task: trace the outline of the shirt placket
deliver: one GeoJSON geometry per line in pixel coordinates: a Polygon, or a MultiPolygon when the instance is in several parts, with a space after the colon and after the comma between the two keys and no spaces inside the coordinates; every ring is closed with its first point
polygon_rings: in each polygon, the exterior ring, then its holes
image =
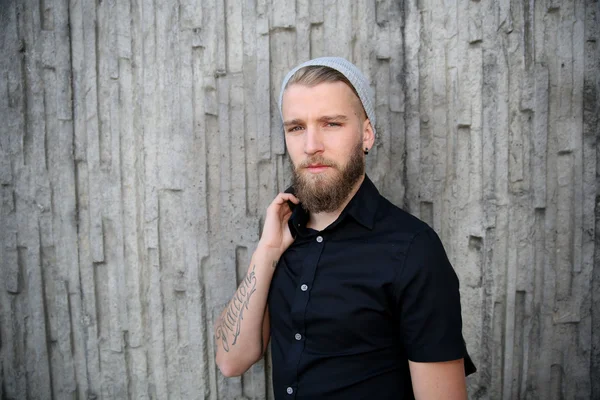
{"type": "Polygon", "coordinates": [[[326,242],[324,235],[317,235],[312,241],[302,265],[302,272],[296,288],[293,302],[291,308],[291,316],[293,325],[295,328],[293,344],[289,356],[289,365],[291,366],[293,376],[286,389],[286,398],[291,399],[295,399],[298,388],[299,365],[302,354],[304,350],[306,337],[306,311],[310,296],[310,292],[314,284],[314,279],[317,267],[326,242]]]}

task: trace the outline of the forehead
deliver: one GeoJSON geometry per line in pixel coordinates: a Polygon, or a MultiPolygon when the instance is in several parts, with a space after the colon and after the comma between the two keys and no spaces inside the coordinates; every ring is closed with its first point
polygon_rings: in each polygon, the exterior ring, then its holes
{"type": "Polygon", "coordinates": [[[292,114],[295,116],[308,113],[313,114],[325,113],[325,114],[334,112],[356,114],[357,110],[362,108],[360,101],[349,86],[343,82],[340,81],[336,82],[325,82],[312,86],[308,86],[301,84],[291,84],[284,92],[282,100],[282,112],[284,116],[292,114]]]}

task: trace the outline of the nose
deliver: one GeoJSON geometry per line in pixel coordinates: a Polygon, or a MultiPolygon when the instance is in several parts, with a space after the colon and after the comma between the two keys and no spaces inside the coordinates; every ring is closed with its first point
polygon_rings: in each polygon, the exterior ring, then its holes
{"type": "Polygon", "coordinates": [[[324,149],[322,138],[322,134],[318,128],[308,126],[306,130],[305,135],[305,143],[304,150],[306,155],[312,155],[323,151],[324,149]]]}

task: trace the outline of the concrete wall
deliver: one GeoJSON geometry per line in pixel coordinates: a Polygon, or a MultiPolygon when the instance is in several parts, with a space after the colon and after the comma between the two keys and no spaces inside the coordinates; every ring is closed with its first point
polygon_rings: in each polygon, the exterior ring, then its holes
{"type": "Polygon", "coordinates": [[[274,195],[285,187],[289,174],[275,99],[284,73],[298,62],[319,55],[339,55],[353,60],[370,78],[376,91],[378,139],[369,159],[368,173],[387,197],[433,225],[440,234],[461,280],[465,337],[480,372],[468,380],[472,399],[600,399],[600,242],[595,232],[600,226],[600,213],[596,210],[598,183],[600,1],[594,0],[358,0],[181,0],[177,1],[113,0],[0,0],[0,399],[271,399],[269,357],[240,378],[224,379],[215,369],[212,325],[243,275],[259,234],[263,212],[274,195]]]}

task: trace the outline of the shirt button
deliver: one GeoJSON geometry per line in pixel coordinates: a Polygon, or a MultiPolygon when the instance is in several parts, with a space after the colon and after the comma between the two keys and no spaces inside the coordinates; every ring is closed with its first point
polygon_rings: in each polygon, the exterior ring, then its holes
{"type": "Polygon", "coordinates": [[[291,395],[292,393],[293,395],[293,389],[292,387],[288,387],[286,391],[287,391],[287,393],[291,395]]]}
{"type": "Polygon", "coordinates": [[[301,290],[303,291],[307,291],[308,287],[306,284],[302,284],[301,286],[301,290]]]}
{"type": "Polygon", "coordinates": [[[316,239],[318,243],[321,243],[323,241],[323,237],[322,236],[318,236],[316,239]]]}
{"type": "Polygon", "coordinates": [[[295,339],[299,341],[300,340],[302,339],[302,335],[298,333],[295,334],[295,339]]]}

